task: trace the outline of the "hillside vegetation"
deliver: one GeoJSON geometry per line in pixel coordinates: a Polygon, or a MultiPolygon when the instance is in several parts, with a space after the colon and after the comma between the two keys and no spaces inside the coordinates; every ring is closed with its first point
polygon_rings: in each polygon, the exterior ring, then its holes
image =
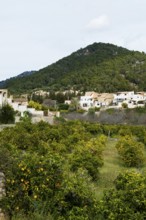
{"type": "Polygon", "coordinates": [[[69,56],[62,59],[55,63],[44,68],[29,75],[22,75],[21,77],[17,77],[9,79],[0,84],[1,88],[8,88],[11,92],[16,93],[20,93],[29,92],[35,89],[58,90],[63,90],[73,88],[76,90],[81,90],[83,91],[92,90],[100,92],[113,92],[121,90],[146,90],[146,54],[142,52],[131,51],[121,47],[116,46],[111,44],[99,43],[95,43],[73,53],[69,56]]]}

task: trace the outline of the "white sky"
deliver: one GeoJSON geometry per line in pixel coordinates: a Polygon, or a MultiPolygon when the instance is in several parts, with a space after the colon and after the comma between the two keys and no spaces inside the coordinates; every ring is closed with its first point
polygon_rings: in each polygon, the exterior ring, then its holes
{"type": "Polygon", "coordinates": [[[128,48],[129,49],[142,51],[146,52],[146,0],[0,0],[0,81],[19,74],[25,71],[38,70],[68,55],[77,50],[95,42],[102,42],[111,43],[128,48]]]}

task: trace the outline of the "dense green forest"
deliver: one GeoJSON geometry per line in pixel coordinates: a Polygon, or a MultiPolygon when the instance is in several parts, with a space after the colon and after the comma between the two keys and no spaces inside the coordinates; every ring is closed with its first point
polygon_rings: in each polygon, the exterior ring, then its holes
{"type": "Polygon", "coordinates": [[[1,202],[2,207],[9,215],[14,220],[36,219],[37,220],[102,220],[106,219],[113,220],[122,220],[145,219],[146,215],[146,127],[142,126],[118,125],[106,125],[77,121],[61,121],[56,120],[56,124],[50,125],[44,122],[40,122],[33,125],[29,119],[24,122],[17,123],[13,128],[6,128],[0,132],[0,171],[4,173],[6,178],[6,195],[1,202]]]}
{"type": "Polygon", "coordinates": [[[53,90],[59,90],[72,89],[79,90],[83,91],[92,90],[100,92],[113,92],[121,90],[146,90],[146,54],[142,52],[131,51],[121,47],[116,46],[111,44],[99,43],[95,43],[73,53],[69,56],[64,58],[53,64],[33,73],[29,75],[23,75],[19,77],[12,78],[0,83],[0,88],[7,88],[13,93],[22,93],[29,92],[36,89],[53,90]]]}

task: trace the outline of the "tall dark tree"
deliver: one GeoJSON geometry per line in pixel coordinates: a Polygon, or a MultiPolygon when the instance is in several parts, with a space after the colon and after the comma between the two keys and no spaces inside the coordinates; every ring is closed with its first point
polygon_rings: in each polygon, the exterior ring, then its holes
{"type": "Polygon", "coordinates": [[[15,119],[15,112],[13,108],[8,104],[6,104],[2,106],[0,110],[0,123],[6,124],[10,123],[14,123],[15,119]]]}

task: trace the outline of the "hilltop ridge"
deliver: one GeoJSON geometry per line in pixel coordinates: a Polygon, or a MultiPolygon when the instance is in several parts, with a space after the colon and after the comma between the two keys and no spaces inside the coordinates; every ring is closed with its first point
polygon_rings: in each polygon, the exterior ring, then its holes
{"type": "Polygon", "coordinates": [[[7,80],[0,84],[0,88],[7,88],[13,93],[19,93],[30,92],[35,89],[54,90],[63,90],[72,88],[76,90],[86,91],[93,90],[99,92],[112,92],[124,90],[146,90],[146,54],[142,52],[135,51],[131,51],[125,48],[120,47],[112,44],[106,43],[94,43],[86,47],[80,49],[68,56],[63,58],[56,62],[38,71],[35,71],[30,74],[26,74],[13,78],[7,80]]]}

